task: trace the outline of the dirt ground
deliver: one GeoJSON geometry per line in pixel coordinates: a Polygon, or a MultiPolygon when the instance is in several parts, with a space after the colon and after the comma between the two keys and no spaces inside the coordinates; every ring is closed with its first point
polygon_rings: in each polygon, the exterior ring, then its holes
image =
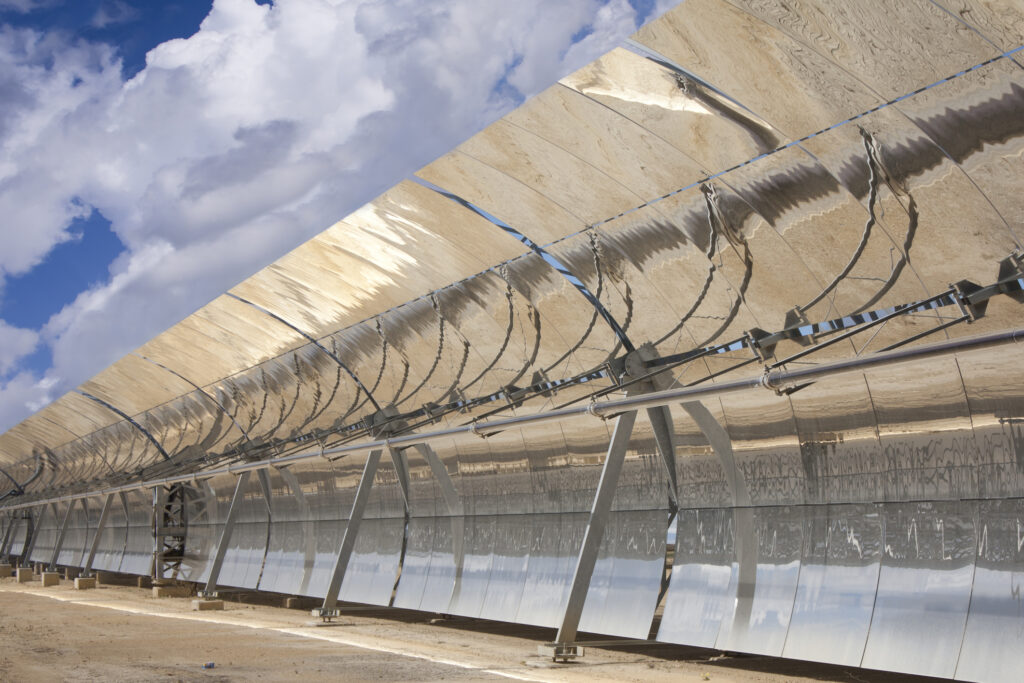
{"type": "Polygon", "coordinates": [[[254,598],[240,594],[220,612],[193,612],[188,598],[152,598],[152,591],[126,586],[103,586],[91,591],[75,591],[69,582],[44,589],[38,581],[22,584],[4,578],[0,582],[0,681],[274,681],[331,679],[348,681],[521,680],[548,681],[597,681],[778,683],[783,681],[920,682],[935,680],[765,657],[727,655],[711,650],[673,646],[650,645],[589,648],[581,662],[555,665],[537,653],[537,646],[552,639],[554,631],[472,619],[438,619],[436,615],[408,611],[354,610],[325,627],[307,611],[242,602],[254,598]]]}

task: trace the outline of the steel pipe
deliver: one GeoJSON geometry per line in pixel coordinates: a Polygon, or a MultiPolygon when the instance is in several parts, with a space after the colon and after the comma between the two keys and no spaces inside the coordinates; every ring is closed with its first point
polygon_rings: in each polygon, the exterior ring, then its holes
{"type": "Polygon", "coordinates": [[[768,371],[762,375],[711,385],[677,388],[535,414],[476,423],[427,432],[396,436],[296,454],[118,486],[94,491],[47,498],[5,507],[14,510],[52,503],[205,479],[222,474],[238,474],[270,467],[279,467],[327,455],[341,455],[376,448],[394,448],[424,444],[453,437],[486,435],[510,429],[555,422],[588,414],[605,420],[623,412],[663,406],[679,401],[693,401],[730,394],[762,387],[777,391],[787,387],[822,380],[832,376],[941,357],[953,354],[983,350],[1024,342],[1024,329],[1015,329],[971,338],[960,338],[929,345],[865,356],[793,370],[768,371]]]}

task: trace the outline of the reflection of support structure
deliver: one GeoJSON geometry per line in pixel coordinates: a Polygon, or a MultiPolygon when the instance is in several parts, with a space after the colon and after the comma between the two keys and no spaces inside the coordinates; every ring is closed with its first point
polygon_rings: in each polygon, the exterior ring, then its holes
{"type": "Polygon", "coordinates": [[[153,578],[157,580],[172,579],[177,576],[184,554],[187,529],[187,514],[186,485],[181,482],[167,486],[156,486],[153,491],[154,501],[153,505],[154,543],[153,578]]]}
{"type": "Polygon", "coordinates": [[[45,505],[40,506],[38,518],[34,517],[32,511],[25,517],[27,526],[27,532],[26,541],[22,551],[22,562],[29,562],[33,553],[35,544],[38,537],[38,532],[41,525],[47,509],[45,505]]]}
{"type": "Polygon", "coordinates": [[[388,604],[393,607],[402,571],[408,544],[408,533],[411,514],[410,481],[407,461],[404,450],[389,448],[389,450],[403,500],[403,525],[402,540],[398,563],[398,568],[388,604]]]}
{"type": "Polygon", "coordinates": [[[267,523],[267,529],[263,549],[263,554],[260,565],[260,572],[255,584],[259,586],[262,580],[264,570],[266,566],[267,555],[269,551],[273,525],[272,494],[272,489],[268,469],[257,470],[257,476],[261,491],[264,498],[267,523]]]}
{"type": "Polygon", "coordinates": [[[670,410],[666,407],[654,407],[646,410],[653,432],[658,452],[666,471],[669,489],[668,493],[671,513],[673,514],[679,509],[678,490],[674,446],[672,440],[672,419],[670,410]]]}
{"type": "MultiPolygon", "coordinates": [[[[63,517],[54,546],[48,567],[49,571],[56,571],[57,561],[61,551],[74,504],[73,501],[68,503],[67,509],[63,517]]],[[[56,513],[56,503],[54,509],[56,513]]]]}
{"type": "Polygon", "coordinates": [[[359,531],[363,516],[382,453],[382,449],[373,449],[368,455],[355,495],[339,552],[336,558],[327,592],[321,609],[314,611],[314,616],[319,616],[325,620],[338,616],[337,600],[359,531]]]}
{"type": "Polygon", "coordinates": [[[91,575],[92,568],[102,535],[108,521],[114,498],[114,494],[108,494],[105,498],[95,532],[94,533],[88,554],[85,560],[81,576],[88,577],[91,575]]]}
{"type": "Polygon", "coordinates": [[[567,598],[562,610],[562,616],[554,645],[554,659],[570,659],[580,655],[579,649],[575,642],[580,620],[606,526],[615,492],[636,418],[636,411],[627,411],[618,416],[605,460],[567,598]]]}
{"type": "Polygon", "coordinates": [[[200,594],[201,597],[216,597],[218,579],[231,539],[245,489],[248,483],[252,472],[248,470],[240,474],[235,488],[217,545],[205,588],[200,594]]]}
{"type": "MultiPolygon", "coordinates": [[[[310,569],[314,564],[316,555],[316,537],[311,525],[302,525],[302,542],[303,564],[304,569],[302,581],[297,592],[301,595],[308,594],[310,581],[312,577],[312,573],[310,569]]],[[[278,472],[287,485],[297,505],[299,519],[311,519],[309,504],[298,480],[294,473],[288,468],[277,468],[278,472]]]]}
{"type": "Polygon", "coordinates": [[[703,403],[696,401],[680,403],[683,408],[693,420],[708,441],[721,464],[731,497],[733,520],[734,550],[737,569],[736,597],[733,618],[734,630],[738,632],[748,628],[752,611],[757,575],[758,550],[754,522],[754,513],[747,484],[736,463],[730,435],[703,403]]]}
{"type": "Polygon", "coordinates": [[[427,462],[441,490],[450,517],[453,559],[455,571],[453,577],[453,591],[457,591],[460,586],[465,562],[465,520],[463,504],[460,496],[444,464],[429,444],[421,443],[414,447],[427,462]]]}
{"type": "Polygon", "coordinates": [[[462,509],[461,500],[444,464],[433,449],[428,444],[420,443],[413,446],[427,462],[440,488],[445,501],[448,512],[452,515],[462,515],[462,509]]]}

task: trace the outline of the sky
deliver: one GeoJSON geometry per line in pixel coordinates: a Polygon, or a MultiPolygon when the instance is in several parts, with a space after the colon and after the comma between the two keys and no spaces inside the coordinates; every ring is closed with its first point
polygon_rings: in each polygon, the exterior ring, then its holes
{"type": "Polygon", "coordinates": [[[219,0],[0,0],[0,433],[74,387],[417,170],[568,73],[608,51],[675,0],[219,0]]]}

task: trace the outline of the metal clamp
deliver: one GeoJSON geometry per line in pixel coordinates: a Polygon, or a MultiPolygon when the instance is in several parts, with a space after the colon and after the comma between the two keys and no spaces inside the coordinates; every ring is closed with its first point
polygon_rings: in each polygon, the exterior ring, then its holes
{"type": "Polygon", "coordinates": [[[772,379],[770,368],[766,366],[759,382],[761,386],[771,391],[777,396],[781,397],[790,395],[814,383],[813,381],[800,384],[792,384],[788,385],[779,381],[772,379]]]}
{"type": "Polygon", "coordinates": [[[764,388],[773,392],[779,395],[782,387],[774,384],[771,378],[771,370],[765,365],[760,381],[760,385],[764,388]]]}
{"type": "Polygon", "coordinates": [[[319,618],[325,622],[329,622],[333,619],[341,616],[341,611],[336,608],[330,609],[320,608],[311,609],[311,616],[319,618]]]}

